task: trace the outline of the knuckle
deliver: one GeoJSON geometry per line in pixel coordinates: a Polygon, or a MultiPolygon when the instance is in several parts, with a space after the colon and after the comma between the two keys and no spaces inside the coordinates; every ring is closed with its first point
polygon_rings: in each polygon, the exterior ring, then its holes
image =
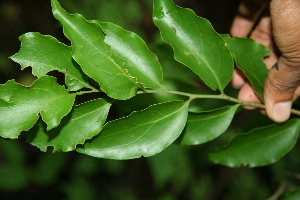
{"type": "Polygon", "coordinates": [[[269,47],[273,41],[271,33],[271,31],[265,29],[260,27],[258,27],[252,32],[251,37],[252,38],[257,41],[258,41],[264,45],[264,46],[269,47]]]}
{"type": "Polygon", "coordinates": [[[300,57],[299,57],[293,52],[288,52],[290,53],[286,53],[282,55],[283,58],[281,59],[283,64],[287,67],[294,71],[294,72],[299,71],[300,73],[300,57]]]}
{"type": "Polygon", "coordinates": [[[298,85],[299,81],[298,79],[294,81],[294,80],[285,81],[281,79],[270,79],[269,82],[269,84],[273,90],[275,90],[277,93],[282,94],[286,93],[290,93],[294,91],[296,86],[298,85]]]}

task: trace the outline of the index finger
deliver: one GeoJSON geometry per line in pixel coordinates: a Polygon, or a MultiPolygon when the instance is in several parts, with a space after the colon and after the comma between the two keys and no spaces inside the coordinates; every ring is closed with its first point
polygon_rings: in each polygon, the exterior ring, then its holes
{"type": "Polygon", "coordinates": [[[237,14],[234,19],[231,28],[230,32],[232,36],[244,37],[248,37],[251,31],[255,25],[258,18],[263,9],[267,6],[268,8],[270,0],[244,0],[239,7],[238,10],[237,14]]]}

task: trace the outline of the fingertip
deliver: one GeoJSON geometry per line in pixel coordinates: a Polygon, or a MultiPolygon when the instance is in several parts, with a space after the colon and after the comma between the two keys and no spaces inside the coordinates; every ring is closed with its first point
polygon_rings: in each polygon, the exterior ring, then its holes
{"type": "Polygon", "coordinates": [[[266,106],[267,115],[274,121],[280,123],[285,121],[289,119],[291,110],[292,102],[290,101],[286,101],[288,102],[280,102],[273,105],[270,104],[266,106]]]}
{"type": "MultiPolygon", "coordinates": [[[[238,99],[239,99],[246,102],[257,103],[261,103],[260,99],[259,98],[255,93],[251,85],[249,84],[251,83],[246,82],[240,90],[239,94],[238,95],[238,99]]],[[[256,108],[255,107],[249,106],[245,106],[244,104],[243,108],[248,110],[252,110],[256,108]]]]}
{"type": "Polygon", "coordinates": [[[244,76],[240,70],[235,69],[234,72],[233,77],[231,81],[231,85],[235,88],[238,89],[242,87],[245,83],[246,81],[244,76]]]}
{"type": "Polygon", "coordinates": [[[265,87],[264,98],[266,110],[266,113],[269,118],[275,122],[280,123],[285,121],[289,119],[292,105],[292,101],[290,100],[286,100],[280,98],[282,97],[279,97],[284,95],[274,94],[274,90],[271,90],[273,89],[269,87],[265,87]]]}
{"type": "Polygon", "coordinates": [[[279,61],[274,65],[269,72],[265,83],[264,94],[264,98],[266,109],[267,114],[269,118],[278,123],[283,122],[289,119],[292,105],[293,101],[299,96],[299,80],[297,70],[297,68],[290,67],[281,60],[285,59],[281,57],[279,61]]]}
{"type": "Polygon", "coordinates": [[[247,37],[254,23],[253,21],[239,15],[237,15],[233,21],[233,22],[232,26],[230,30],[231,36],[246,37],[247,37]]]}

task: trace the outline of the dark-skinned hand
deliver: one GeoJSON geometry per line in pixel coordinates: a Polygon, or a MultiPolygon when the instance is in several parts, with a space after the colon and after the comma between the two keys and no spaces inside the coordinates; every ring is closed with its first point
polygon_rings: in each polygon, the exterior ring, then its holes
{"type": "MultiPolygon", "coordinates": [[[[272,0],[271,3],[266,0],[246,0],[240,5],[238,13],[233,22],[231,32],[231,36],[247,37],[253,26],[263,6],[269,7],[269,12],[266,12],[260,19],[259,23],[252,32],[250,37],[266,46],[271,50],[271,54],[264,59],[267,66],[270,70],[265,83],[264,94],[264,103],[266,107],[266,113],[274,122],[284,122],[289,118],[292,104],[300,95],[300,89],[299,85],[300,81],[300,0],[272,0]]],[[[261,101],[254,92],[254,90],[241,72],[236,69],[233,78],[231,82],[234,87],[240,88],[238,98],[242,100],[256,103],[260,103],[261,101]]]]}

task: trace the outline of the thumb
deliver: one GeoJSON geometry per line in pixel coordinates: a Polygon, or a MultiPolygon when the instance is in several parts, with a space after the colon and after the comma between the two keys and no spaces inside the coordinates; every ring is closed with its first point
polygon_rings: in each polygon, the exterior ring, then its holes
{"type": "Polygon", "coordinates": [[[300,0],[271,0],[270,10],[272,22],[273,34],[274,39],[277,46],[282,55],[272,69],[270,70],[265,84],[264,97],[267,115],[276,122],[281,122],[286,121],[289,117],[293,100],[297,97],[296,90],[299,84],[300,78],[300,0]]]}
{"type": "Polygon", "coordinates": [[[293,101],[297,96],[297,92],[296,91],[298,87],[300,80],[300,75],[299,77],[300,70],[300,66],[296,68],[291,67],[285,63],[285,60],[282,56],[274,66],[273,66],[269,72],[267,79],[265,83],[264,95],[264,99],[266,108],[266,113],[273,121],[278,122],[283,122],[287,120],[290,116],[291,108],[293,101]]]}

